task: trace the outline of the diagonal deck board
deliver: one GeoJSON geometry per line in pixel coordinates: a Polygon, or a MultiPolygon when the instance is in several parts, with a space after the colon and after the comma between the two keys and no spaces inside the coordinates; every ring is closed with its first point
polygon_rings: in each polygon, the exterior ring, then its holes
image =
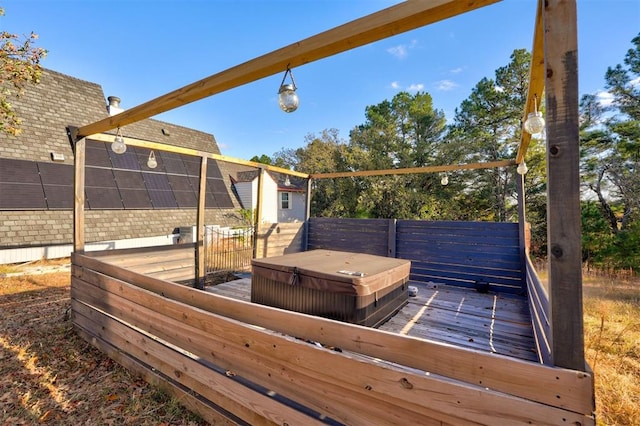
{"type": "MultiPolygon", "coordinates": [[[[493,292],[483,294],[472,289],[432,283],[410,282],[418,288],[418,296],[409,298],[409,303],[388,321],[378,328],[385,331],[448,343],[453,345],[492,352],[537,362],[537,356],[527,301],[525,297],[514,295],[505,295],[493,292]]],[[[194,278],[193,247],[177,247],[162,253],[150,253],[132,251],[128,254],[119,251],[112,255],[108,253],[101,255],[101,260],[150,276],[175,282],[188,282],[194,278]]],[[[251,279],[246,277],[234,281],[207,287],[207,291],[240,300],[250,301],[251,279]]]]}
{"type": "MultiPolygon", "coordinates": [[[[442,285],[437,286],[411,282],[419,288],[417,297],[412,297],[404,308],[379,328],[383,330],[415,337],[435,340],[460,346],[502,354],[537,362],[534,339],[529,317],[526,299],[509,295],[503,296],[492,293],[482,294],[473,290],[442,285]]],[[[251,281],[248,277],[234,281],[207,287],[206,291],[225,296],[250,302],[251,281]]]]}

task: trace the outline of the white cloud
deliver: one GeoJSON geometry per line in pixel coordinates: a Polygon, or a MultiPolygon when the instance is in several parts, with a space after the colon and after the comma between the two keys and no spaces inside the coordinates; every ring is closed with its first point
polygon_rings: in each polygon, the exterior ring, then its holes
{"type": "Polygon", "coordinates": [[[408,44],[403,44],[391,47],[387,49],[387,52],[399,59],[405,59],[408,55],[408,51],[416,47],[418,43],[415,39],[408,44]]]}
{"type": "Polygon", "coordinates": [[[496,91],[501,93],[505,91],[505,90],[502,86],[496,85],[495,88],[496,91]]]}
{"type": "Polygon", "coordinates": [[[390,88],[397,90],[401,89],[400,85],[397,81],[393,81],[390,86],[392,87],[390,88]]]}
{"type": "Polygon", "coordinates": [[[420,91],[424,89],[424,84],[418,83],[414,83],[407,87],[406,91],[420,91]]]}
{"type": "Polygon", "coordinates": [[[638,86],[640,86],[640,77],[636,78],[630,81],[630,84],[635,87],[638,86]]]}
{"type": "Polygon", "coordinates": [[[451,80],[446,79],[448,80],[442,80],[438,82],[437,83],[437,90],[444,91],[448,91],[453,89],[459,86],[458,84],[451,80]]]}
{"type": "Polygon", "coordinates": [[[403,45],[398,45],[400,46],[395,46],[387,49],[387,52],[399,59],[402,59],[406,57],[408,53],[407,52],[407,47],[403,45]]]}
{"type": "Polygon", "coordinates": [[[464,70],[460,67],[456,67],[458,68],[451,69],[450,72],[450,73],[454,74],[458,74],[464,70]]]}
{"type": "Polygon", "coordinates": [[[613,100],[613,95],[610,93],[606,91],[601,91],[596,93],[596,97],[600,105],[604,107],[607,107],[611,105],[613,100]]]}

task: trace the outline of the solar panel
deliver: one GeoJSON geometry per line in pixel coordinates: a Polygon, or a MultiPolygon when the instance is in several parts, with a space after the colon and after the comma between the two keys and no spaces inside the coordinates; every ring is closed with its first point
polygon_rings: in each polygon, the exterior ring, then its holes
{"type": "Polygon", "coordinates": [[[199,176],[200,170],[201,158],[199,157],[184,155],[180,155],[184,163],[187,173],[192,176],[199,176]]]}
{"type": "Polygon", "coordinates": [[[120,189],[120,193],[122,200],[125,209],[150,209],[153,207],[147,191],[144,188],[143,190],[137,189],[120,189]]]}
{"type": "Polygon", "coordinates": [[[123,209],[124,207],[121,200],[119,191],[115,188],[95,187],[87,187],[85,192],[88,204],[90,209],[123,209]]]}
{"type": "Polygon", "coordinates": [[[135,148],[136,147],[128,146],[126,151],[122,154],[118,154],[114,153],[110,148],[108,151],[109,155],[113,168],[119,169],[136,170],[140,170],[140,165],[139,165],[135,148]]]}
{"type": "Polygon", "coordinates": [[[92,141],[85,144],[85,165],[90,166],[104,167],[111,168],[112,166],[108,151],[110,145],[102,142],[96,142],[92,141]]]}
{"type": "Polygon", "coordinates": [[[193,192],[194,190],[190,183],[188,176],[184,175],[176,175],[168,174],[167,177],[171,186],[174,191],[189,191],[193,192]]]}
{"type": "Polygon", "coordinates": [[[46,202],[48,209],[72,209],[74,206],[74,191],[73,186],[65,185],[47,185],[43,185],[46,202]]]}
{"type": "Polygon", "coordinates": [[[11,182],[27,184],[38,184],[41,182],[36,162],[30,161],[11,159],[0,159],[0,182],[4,182],[6,183],[11,182]]]}
{"type": "Polygon", "coordinates": [[[148,193],[151,199],[151,202],[154,208],[159,209],[168,209],[179,208],[175,198],[174,194],[171,190],[167,191],[163,190],[149,190],[148,193]]]}
{"type": "Polygon", "coordinates": [[[159,190],[170,191],[171,189],[167,175],[163,173],[157,173],[143,172],[142,175],[147,189],[152,190],[159,190]]]}
{"type": "Polygon", "coordinates": [[[142,173],[134,171],[115,170],[113,171],[116,183],[118,188],[122,189],[126,188],[129,189],[146,190],[144,182],[142,173]]]}
{"type": "Polygon", "coordinates": [[[37,165],[41,178],[42,183],[46,185],[64,185],[73,186],[74,180],[74,170],[73,166],[64,164],[48,163],[38,162],[37,165]]]}
{"type": "Polygon", "coordinates": [[[195,193],[192,191],[175,191],[174,189],[173,193],[179,208],[193,208],[197,207],[197,199],[195,193]]]}
{"type": "Polygon", "coordinates": [[[209,161],[207,165],[207,177],[210,178],[223,178],[218,162],[210,160],[209,161]]]}
{"type": "Polygon", "coordinates": [[[167,173],[177,174],[182,175],[186,175],[187,173],[184,163],[181,158],[178,154],[165,152],[161,152],[159,155],[163,161],[164,167],[167,173]]]}
{"type": "Polygon", "coordinates": [[[211,191],[212,192],[217,194],[220,193],[228,193],[228,191],[225,182],[221,179],[207,179],[207,186],[211,191]]]}
{"type": "Polygon", "coordinates": [[[86,167],[85,176],[85,186],[88,187],[116,188],[115,180],[112,169],[105,169],[93,167],[86,167]]]}
{"type": "Polygon", "coordinates": [[[0,209],[7,210],[38,210],[47,208],[42,185],[38,184],[12,183],[6,182],[0,182],[0,209]]]}

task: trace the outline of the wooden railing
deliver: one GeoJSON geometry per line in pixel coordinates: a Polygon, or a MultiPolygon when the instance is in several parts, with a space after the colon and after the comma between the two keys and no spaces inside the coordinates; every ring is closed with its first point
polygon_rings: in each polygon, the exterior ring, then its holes
{"type": "Polygon", "coordinates": [[[526,278],[528,301],[536,343],[537,343],[537,351],[540,357],[540,361],[548,365],[553,365],[552,355],[549,303],[548,294],[537,274],[533,264],[529,256],[526,256],[526,278]]]}
{"type": "Polygon", "coordinates": [[[368,425],[373,424],[595,424],[591,413],[593,382],[590,373],[561,369],[490,353],[481,352],[235,300],[136,273],[85,254],[73,253],[71,290],[73,322],[80,335],[126,367],[178,396],[182,403],[212,423],[309,425],[316,424],[368,425]]]}

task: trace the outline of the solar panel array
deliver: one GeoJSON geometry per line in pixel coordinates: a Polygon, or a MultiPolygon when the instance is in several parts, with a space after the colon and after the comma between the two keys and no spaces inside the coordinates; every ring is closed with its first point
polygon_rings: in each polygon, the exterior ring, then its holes
{"type": "MultiPolygon", "coordinates": [[[[151,170],[147,165],[150,149],[128,146],[125,154],[115,154],[106,143],[91,141],[86,146],[85,190],[86,200],[85,207],[89,209],[180,209],[197,208],[200,165],[200,158],[176,153],[155,152],[157,167],[151,170]]],[[[0,210],[35,210],[72,209],[74,204],[73,179],[74,170],[72,165],[11,159],[0,159],[0,210]]],[[[207,165],[207,189],[204,203],[207,208],[234,208],[233,203],[216,161],[209,161],[207,165]]]]}

